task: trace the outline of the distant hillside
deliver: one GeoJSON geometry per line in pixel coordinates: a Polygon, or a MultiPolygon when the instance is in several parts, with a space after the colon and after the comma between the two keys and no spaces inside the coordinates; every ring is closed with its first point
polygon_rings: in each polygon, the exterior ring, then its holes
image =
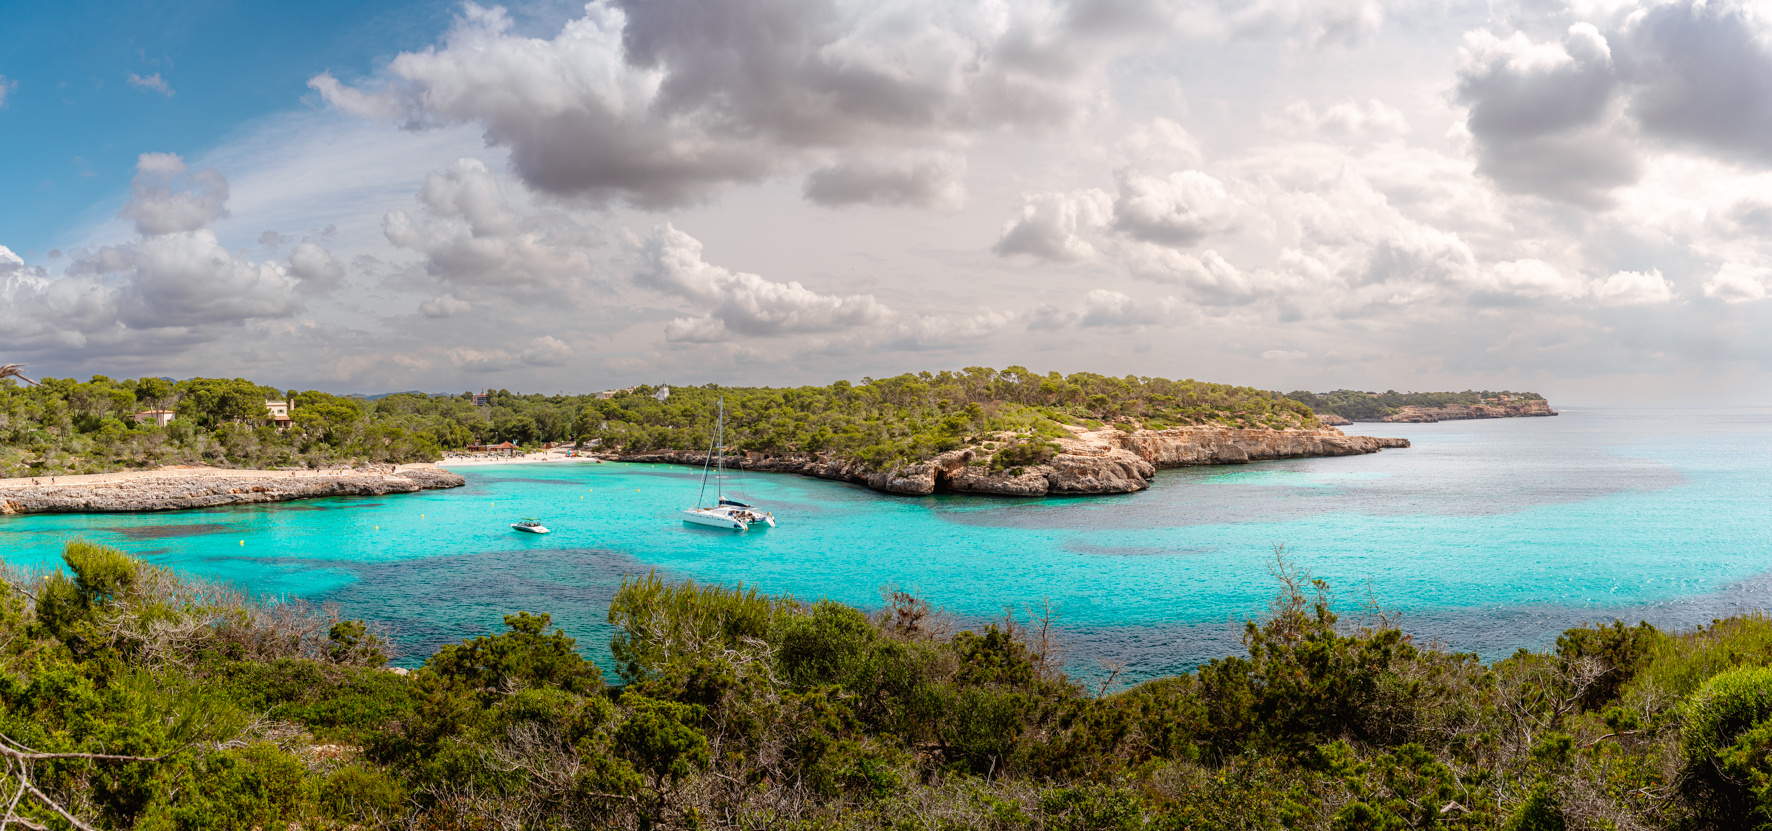
{"type": "Polygon", "coordinates": [[[727,446],[745,450],[826,454],[878,471],[1005,434],[1016,434],[1016,447],[997,456],[1034,465],[1048,452],[1040,440],[1069,435],[1063,425],[1161,428],[1188,425],[1286,428],[1319,426],[1310,407],[1270,391],[1190,380],[1033,372],[1019,366],[1000,370],[973,366],[959,372],[921,373],[797,388],[639,386],[611,393],[549,396],[494,390],[478,405],[473,394],[439,395],[411,392],[361,397],[277,390],[245,379],[130,380],[45,378],[40,388],[0,380],[0,477],[88,473],[180,463],[202,463],[225,467],[321,466],[364,461],[403,462],[439,459],[443,451],[508,440],[524,447],[550,442],[592,441],[630,451],[707,449],[717,398],[726,400],[727,446]],[[290,423],[278,430],[263,402],[290,399],[290,423]],[[135,421],[138,410],[173,410],[177,417],[164,427],[135,421]]]}
{"type": "Polygon", "coordinates": [[[1393,390],[1382,393],[1347,390],[1336,390],[1326,393],[1295,391],[1285,394],[1287,399],[1303,403],[1319,415],[1329,415],[1352,421],[1430,421],[1464,418],[1502,417],[1532,415],[1554,415],[1543,396],[1536,393],[1507,391],[1419,392],[1400,393],[1393,390]]]}

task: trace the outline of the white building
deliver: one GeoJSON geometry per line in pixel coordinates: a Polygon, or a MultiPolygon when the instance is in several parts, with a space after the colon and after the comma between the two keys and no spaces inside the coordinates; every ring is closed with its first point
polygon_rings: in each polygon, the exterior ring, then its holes
{"type": "Polygon", "coordinates": [[[135,414],[134,418],[137,423],[152,423],[157,427],[164,427],[176,416],[173,410],[156,410],[142,411],[135,414]]]}
{"type": "Polygon", "coordinates": [[[275,426],[279,429],[287,429],[293,421],[289,414],[292,408],[291,402],[284,400],[280,401],[266,400],[265,405],[275,426]]]}

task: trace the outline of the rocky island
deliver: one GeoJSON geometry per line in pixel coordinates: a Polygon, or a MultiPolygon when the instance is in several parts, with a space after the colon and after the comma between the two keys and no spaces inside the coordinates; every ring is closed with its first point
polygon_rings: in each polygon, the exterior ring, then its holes
{"type": "Polygon", "coordinates": [[[326,471],[277,471],[192,468],[0,481],[0,515],[43,513],[128,512],[161,511],[344,496],[375,496],[463,486],[466,479],[458,474],[426,465],[403,468],[353,469],[326,471]]]}

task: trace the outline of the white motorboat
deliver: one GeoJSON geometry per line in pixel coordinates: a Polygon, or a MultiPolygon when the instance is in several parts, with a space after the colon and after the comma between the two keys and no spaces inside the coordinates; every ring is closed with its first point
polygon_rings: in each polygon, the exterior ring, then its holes
{"type": "Polygon", "coordinates": [[[683,522],[706,526],[745,532],[756,526],[776,527],[772,512],[759,510],[755,506],[725,498],[723,494],[723,398],[717,403],[719,407],[715,432],[704,474],[696,508],[682,510],[683,522]],[[716,504],[711,507],[702,507],[711,466],[716,486],[716,504]]]}
{"type": "Polygon", "coordinates": [[[549,529],[536,520],[527,518],[519,522],[512,523],[510,527],[515,530],[525,532],[537,534],[545,534],[549,533],[549,529]]]}

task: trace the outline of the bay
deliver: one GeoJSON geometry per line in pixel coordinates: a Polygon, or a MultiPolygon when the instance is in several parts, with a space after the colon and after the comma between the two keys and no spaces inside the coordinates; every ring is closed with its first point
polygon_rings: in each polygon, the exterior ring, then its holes
{"type": "Polygon", "coordinates": [[[1407,437],[1415,446],[1372,455],[1160,471],[1150,491],[1124,496],[1014,500],[964,496],[892,497],[845,484],[793,476],[750,474],[732,482],[741,495],[776,513],[781,527],[743,535],[683,525],[675,512],[695,502],[699,471],[675,466],[572,463],[463,468],[467,487],[394,497],[334,499],[157,514],[37,515],[0,518],[0,556],[17,568],[53,568],[64,540],[81,537],[130,551],[158,565],[236,584],[258,595],[298,595],[389,626],[410,666],[448,642],[498,629],[503,614],[548,611],[595,659],[607,659],[607,603],[623,577],[655,571],[668,578],[753,585],[764,591],[876,608],[884,585],[906,588],[972,624],[1049,599],[1076,672],[1094,677],[1110,661],[1132,679],[1170,673],[1240,650],[1241,621],[1262,613],[1274,592],[1273,549],[1282,544],[1293,562],[1328,581],[1345,613],[1355,613],[1368,598],[1401,615],[1405,631],[1489,658],[1547,645],[1567,626],[1615,617],[1686,627],[1772,602],[1772,409],[1665,410],[1576,408],[1559,417],[1415,424],[1355,425],[1349,432],[1407,437]],[[511,532],[510,521],[537,516],[554,530],[546,537],[511,532]]]}

